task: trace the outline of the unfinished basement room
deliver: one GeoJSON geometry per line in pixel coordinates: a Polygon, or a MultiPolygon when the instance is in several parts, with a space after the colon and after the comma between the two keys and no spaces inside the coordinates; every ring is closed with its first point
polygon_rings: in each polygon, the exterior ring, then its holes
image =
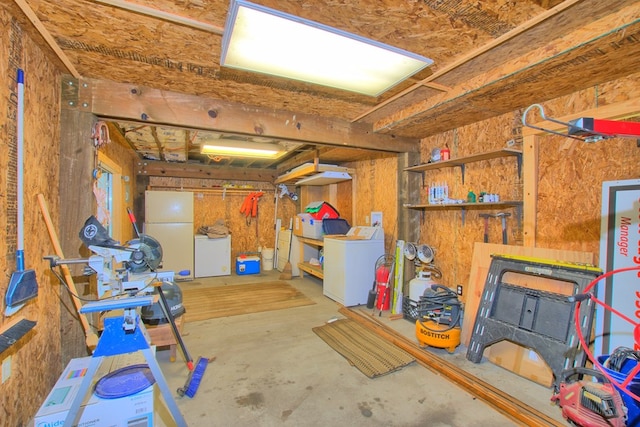
{"type": "Polygon", "coordinates": [[[0,266],[6,277],[0,284],[1,427],[415,426],[444,427],[559,426],[640,426],[640,10],[638,0],[5,0],[0,2],[0,210],[0,266]]]}

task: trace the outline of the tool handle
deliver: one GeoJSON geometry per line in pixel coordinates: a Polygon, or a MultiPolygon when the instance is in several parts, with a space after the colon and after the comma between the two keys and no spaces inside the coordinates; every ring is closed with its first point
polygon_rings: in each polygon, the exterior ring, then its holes
{"type": "Polygon", "coordinates": [[[16,129],[17,147],[16,151],[17,157],[17,187],[16,191],[17,201],[17,237],[16,248],[20,256],[17,257],[17,270],[24,271],[24,259],[22,253],[24,246],[24,178],[24,71],[18,68],[16,77],[17,89],[17,120],[16,129]]]}
{"type": "Polygon", "coordinates": [[[140,233],[138,228],[137,225],[136,219],[133,212],[132,212],[131,208],[127,207],[127,211],[129,219],[133,226],[135,231],[138,238],[140,237],[140,233]]]}
{"type": "Polygon", "coordinates": [[[165,315],[168,320],[170,324],[176,339],[180,346],[184,356],[187,362],[187,366],[189,371],[193,371],[194,367],[193,360],[188,352],[176,325],[175,320],[170,310],[170,308],[162,289],[162,284],[156,288],[160,297],[160,303],[165,315]]]}

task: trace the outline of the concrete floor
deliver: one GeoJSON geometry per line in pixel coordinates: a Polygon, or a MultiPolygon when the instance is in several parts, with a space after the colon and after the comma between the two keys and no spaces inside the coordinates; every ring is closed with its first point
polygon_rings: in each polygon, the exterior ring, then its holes
{"type": "MultiPolygon", "coordinates": [[[[317,303],[310,306],[194,322],[187,322],[183,330],[185,343],[193,358],[216,356],[215,361],[209,364],[194,399],[175,397],[178,406],[189,426],[317,426],[321,425],[380,426],[511,426],[515,423],[447,379],[416,363],[390,374],[370,380],[311,331],[332,318],[344,318],[338,311],[339,305],[322,294],[322,281],[306,275],[304,279],[297,277],[288,282],[317,303]]],[[[476,376],[557,420],[562,420],[560,409],[550,404],[551,390],[519,377],[488,362],[474,364],[465,360],[466,348],[458,347],[453,355],[436,349],[438,355],[456,364],[476,376]]],[[[184,386],[188,373],[180,352],[175,362],[169,362],[169,351],[161,347],[156,355],[171,390],[184,386]]],[[[248,283],[278,279],[280,272],[273,270],[256,275],[209,278],[179,283],[182,288],[248,283]]],[[[383,314],[383,322],[414,341],[414,325],[406,320],[388,320],[383,314]]],[[[175,425],[165,406],[158,402],[156,406],[156,426],[175,425]]]]}

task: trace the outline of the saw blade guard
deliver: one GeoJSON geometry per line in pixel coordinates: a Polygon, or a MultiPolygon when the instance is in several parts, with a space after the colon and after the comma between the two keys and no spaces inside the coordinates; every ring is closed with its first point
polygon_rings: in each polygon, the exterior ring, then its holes
{"type": "Polygon", "coordinates": [[[161,265],[163,253],[160,243],[153,237],[142,233],[139,238],[129,241],[127,245],[133,250],[130,258],[127,262],[128,269],[133,273],[141,273],[147,271],[154,271],[161,265]]]}

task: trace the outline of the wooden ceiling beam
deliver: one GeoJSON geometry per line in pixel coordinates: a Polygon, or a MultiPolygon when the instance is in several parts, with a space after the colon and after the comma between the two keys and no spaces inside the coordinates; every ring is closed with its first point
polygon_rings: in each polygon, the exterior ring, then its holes
{"type": "Polygon", "coordinates": [[[160,10],[131,2],[122,0],[94,0],[95,2],[112,6],[154,18],[163,20],[196,29],[219,35],[223,35],[224,28],[220,27],[204,22],[160,10]]]}
{"type": "Polygon", "coordinates": [[[277,176],[275,169],[263,169],[240,167],[229,167],[211,166],[183,163],[168,162],[144,160],[137,161],[136,175],[147,176],[204,179],[220,179],[230,181],[253,181],[274,182],[277,176]]]}
{"type": "Polygon", "coordinates": [[[397,153],[419,151],[419,139],[402,137],[397,137],[392,134],[375,134],[370,123],[352,123],[347,120],[295,113],[290,111],[262,108],[197,96],[102,80],[83,79],[81,84],[90,94],[90,108],[92,113],[99,117],[112,120],[127,120],[152,124],[164,125],[287,140],[298,142],[356,148],[397,153]]]}
{"type": "Polygon", "coordinates": [[[67,69],[76,79],[80,78],[80,74],[60,47],[56,42],[50,32],[45,27],[32,9],[25,0],[14,0],[16,4],[33,25],[38,33],[39,33],[53,51],[58,58],[64,65],[67,69]]]}
{"type": "MultiPolygon", "coordinates": [[[[375,123],[373,128],[377,132],[388,132],[401,135],[413,135],[420,132],[424,137],[482,120],[539,102],[558,97],[628,75],[636,68],[636,59],[640,54],[640,20],[636,19],[622,24],[618,16],[609,16],[582,29],[574,35],[568,34],[563,41],[555,44],[553,52],[546,48],[541,48],[520,58],[514,58],[484,74],[472,78],[448,92],[420,102],[375,123]]],[[[640,5],[632,5],[620,13],[625,16],[636,16],[640,11],[640,5]]]]}
{"type": "Polygon", "coordinates": [[[323,155],[327,154],[336,149],[337,148],[331,147],[320,147],[316,149],[309,149],[308,151],[302,152],[278,164],[277,170],[281,174],[300,165],[305,163],[314,161],[319,158],[321,159],[323,155]]]}
{"type": "MultiPolygon", "coordinates": [[[[353,122],[358,121],[381,108],[397,100],[423,86],[434,87],[430,83],[438,78],[471,61],[497,47],[522,34],[543,22],[563,12],[582,0],[566,0],[560,4],[531,19],[523,24],[463,56],[429,76],[390,98],[380,103],[352,120],[353,122]]],[[[443,87],[438,90],[445,90],[447,87],[443,87]]]]}

